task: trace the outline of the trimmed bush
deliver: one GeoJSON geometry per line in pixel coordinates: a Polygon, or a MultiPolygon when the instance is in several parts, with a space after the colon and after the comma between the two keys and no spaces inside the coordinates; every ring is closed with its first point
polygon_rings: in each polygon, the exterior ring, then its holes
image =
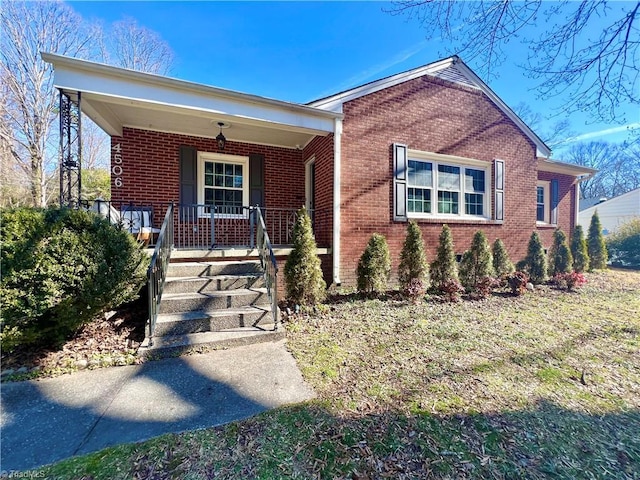
{"type": "Polygon", "coordinates": [[[381,293],[386,291],[387,285],[391,270],[391,260],[388,245],[385,237],[375,232],[370,239],[359,261],[357,268],[357,285],[358,291],[368,293],[381,293]]]}
{"type": "Polygon", "coordinates": [[[571,251],[573,259],[573,270],[576,272],[581,273],[589,269],[589,257],[587,249],[587,244],[584,235],[583,229],[581,225],[577,225],[574,230],[571,243],[571,251]]]}
{"type": "Polygon", "coordinates": [[[587,249],[590,262],[589,271],[596,269],[605,269],[607,265],[608,257],[607,249],[602,232],[602,227],[599,218],[597,209],[591,219],[587,240],[587,249]]]}
{"type": "Polygon", "coordinates": [[[473,237],[470,249],[466,251],[463,255],[459,271],[460,282],[468,292],[476,291],[480,280],[486,277],[493,277],[495,274],[493,266],[493,259],[489,244],[485,235],[482,231],[477,231],[473,237]]]}
{"type": "Polygon", "coordinates": [[[519,270],[523,270],[528,276],[531,283],[536,284],[543,283],[547,278],[547,262],[543,247],[538,233],[534,231],[531,235],[528,245],[527,255],[523,261],[519,265],[519,270]]]}
{"type": "Polygon", "coordinates": [[[608,251],[611,255],[612,262],[617,265],[640,268],[640,218],[635,218],[619,226],[617,231],[609,236],[606,242],[608,251]]]}
{"type": "Polygon", "coordinates": [[[3,277],[0,286],[0,304],[2,308],[2,348],[11,350],[20,345],[36,345],[57,346],[70,337],[83,325],[94,319],[100,312],[117,307],[136,298],[146,278],[148,258],[130,234],[114,227],[107,221],[91,213],[77,210],[51,208],[46,210],[32,209],[18,209],[2,211],[2,226],[0,235],[3,243],[2,260],[3,277]]]}
{"type": "MultiPolygon", "coordinates": [[[[429,284],[429,266],[426,257],[422,233],[416,222],[410,221],[407,226],[407,232],[401,253],[400,262],[398,269],[398,279],[403,293],[415,279],[419,280],[421,288],[427,289],[429,284]]],[[[418,283],[413,282],[414,290],[418,283]]]]}
{"type": "Polygon", "coordinates": [[[561,229],[557,228],[554,232],[553,237],[553,243],[549,252],[548,275],[552,277],[558,274],[568,273],[572,271],[573,263],[573,258],[567,242],[566,236],[561,229]]]}
{"type": "Polygon", "coordinates": [[[317,246],[313,236],[311,220],[304,206],[298,212],[292,235],[293,248],[286,261],[284,270],[287,299],[297,305],[313,305],[324,300],[326,296],[326,287],[321,268],[321,262],[317,254],[317,246]]]}
{"type": "Polygon", "coordinates": [[[459,281],[456,259],[451,231],[447,224],[444,224],[439,239],[439,245],[437,249],[437,257],[431,265],[431,281],[434,289],[440,290],[448,280],[452,280],[459,281]]]}
{"type": "Polygon", "coordinates": [[[492,250],[493,260],[493,265],[496,276],[500,277],[504,277],[514,271],[514,266],[509,257],[504,244],[501,239],[497,239],[493,244],[492,250]]]}

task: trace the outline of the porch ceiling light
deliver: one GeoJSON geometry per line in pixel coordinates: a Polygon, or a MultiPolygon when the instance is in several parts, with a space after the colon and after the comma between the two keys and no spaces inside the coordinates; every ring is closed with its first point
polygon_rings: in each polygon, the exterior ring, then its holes
{"type": "Polygon", "coordinates": [[[222,122],[218,122],[218,125],[220,129],[220,133],[216,136],[216,140],[218,145],[218,149],[221,151],[224,150],[226,143],[226,139],[222,132],[222,128],[226,125],[222,122]]]}

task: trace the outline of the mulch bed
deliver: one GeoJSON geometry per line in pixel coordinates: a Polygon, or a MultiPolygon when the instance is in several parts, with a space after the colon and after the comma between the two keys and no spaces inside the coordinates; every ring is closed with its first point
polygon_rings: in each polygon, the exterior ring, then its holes
{"type": "Polygon", "coordinates": [[[146,309],[145,299],[143,298],[125,305],[115,311],[107,313],[81,328],[74,337],[58,348],[21,348],[9,353],[2,352],[1,360],[2,370],[2,380],[16,380],[28,378],[57,375],[77,370],[107,366],[139,363],[142,361],[135,354],[145,337],[146,309]]]}

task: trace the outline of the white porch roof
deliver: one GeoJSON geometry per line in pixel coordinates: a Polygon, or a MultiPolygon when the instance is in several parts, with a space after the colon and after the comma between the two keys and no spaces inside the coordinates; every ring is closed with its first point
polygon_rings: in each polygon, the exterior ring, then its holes
{"type": "Polygon", "coordinates": [[[324,136],[335,131],[335,119],[342,119],[342,114],[304,105],[286,102],[171,78],[43,52],[42,59],[54,66],[54,85],[75,100],[78,91],[82,94],[81,109],[110,136],[121,136],[124,127],[134,128],[213,138],[219,133],[218,121],[230,125],[223,132],[228,141],[233,141],[296,148],[301,148],[317,135],[324,136]]]}

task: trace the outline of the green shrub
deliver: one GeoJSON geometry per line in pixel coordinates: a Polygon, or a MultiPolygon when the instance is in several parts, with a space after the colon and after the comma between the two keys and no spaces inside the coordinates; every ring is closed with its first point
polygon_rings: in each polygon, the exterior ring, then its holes
{"type": "Polygon", "coordinates": [[[611,255],[612,262],[620,265],[640,268],[640,218],[635,218],[619,226],[618,230],[609,236],[606,241],[608,250],[611,255]]]}
{"type": "Polygon", "coordinates": [[[460,264],[459,275],[461,283],[468,292],[476,291],[480,281],[486,277],[493,277],[495,274],[493,266],[493,259],[489,244],[485,235],[482,231],[477,231],[473,237],[470,249],[464,253],[460,264]]]}
{"type": "Polygon", "coordinates": [[[292,236],[293,249],[287,258],[284,270],[286,289],[286,295],[288,300],[298,305],[313,305],[322,301],[326,296],[326,287],[321,268],[321,262],[317,254],[317,247],[312,230],[311,220],[304,206],[297,213],[297,217],[292,236]]]}
{"type": "Polygon", "coordinates": [[[493,265],[496,276],[500,277],[504,277],[514,271],[514,266],[509,257],[504,244],[501,239],[497,239],[493,244],[492,250],[493,260],[493,265]]]}
{"type": "Polygon", "coordinates": [[[360,292],[372,293],[373,292],[380,293],[386,291],[387,285],[391,270],[391,262],[389,250],[387,242],[384,236],[375,232],[370,239],[359,261],[357,268],[357,287],[360,292]]]}
{"type": "Polygon", "coordinates": [[[552,277],[558,274],[568,273],[572,271],[573,263],[573,258],[567,242],[566,236],[561,229],[557,228],[554,232],[553,237],[553,243],[549,252],[548,275],[552,277]]]}
{"type": "Polygon", "coordinates": [[[587,241],[587,249],[590,262],[590,270],[597,269],[602,269],[606,268],[608,257],[607,249],[602,232],[602,228],[597,211],[597,209],[591,219],[587,241]]]}
{"type": "Polygon", "coordinates": [[[107,221],[85,211],[52,208],[47,210],[27,209],[6,210],[2,212],[2,263],[3,277],[0,283],[0,304],[2,308],[2,347],[9,350],[21,345],[58,345],[71,336],[78,328],[94,319],[98,313],[135,299],[146,277],[148,258],[131,235],[114,227],[107,221]]]}
{"type": "MultiPolygon", "coordinates": [[[[420,281],[421,288],[427,289],[429,284],[429,268],[424,247],[423,239],[421,231],[416,222],[410,221],[407,226],[407,232],[401,253],[400,262],[398,269],[398,279],[400,284],[401,290],[405,291],[414,279],[420,281]]],[[[414,281],[413,286],[418,284],[414,281]]]]}
{"type": "Polygon", "coordinates": [[[454,251],[454,246],[450,228],[445,224],[442,229],[439,239],[436,258],[431,265],[431,280],[433,288],[440,290],[448,280],[452,280],[459,281],[457,268],[456,257],[454,251]]]}
{"type": "Polygon", "coordinates": [[[584,235],[582,225],[577,225],[574,230],[571,243],[571,251],[573,259],[573,270],[576,272],[581,273],[589,269],[589,257],[587,249],[587,244],[584,235]]]}
{"type": "Polygon", "coordinates": [[[531,235],[528,245],[527,255],[520,265],[518,270],[523,270],[528,276],[531,283],[536,284],[543,283],[547,277],[547,264],[543,246],[538,233],[534,231],[531,235]]]}

